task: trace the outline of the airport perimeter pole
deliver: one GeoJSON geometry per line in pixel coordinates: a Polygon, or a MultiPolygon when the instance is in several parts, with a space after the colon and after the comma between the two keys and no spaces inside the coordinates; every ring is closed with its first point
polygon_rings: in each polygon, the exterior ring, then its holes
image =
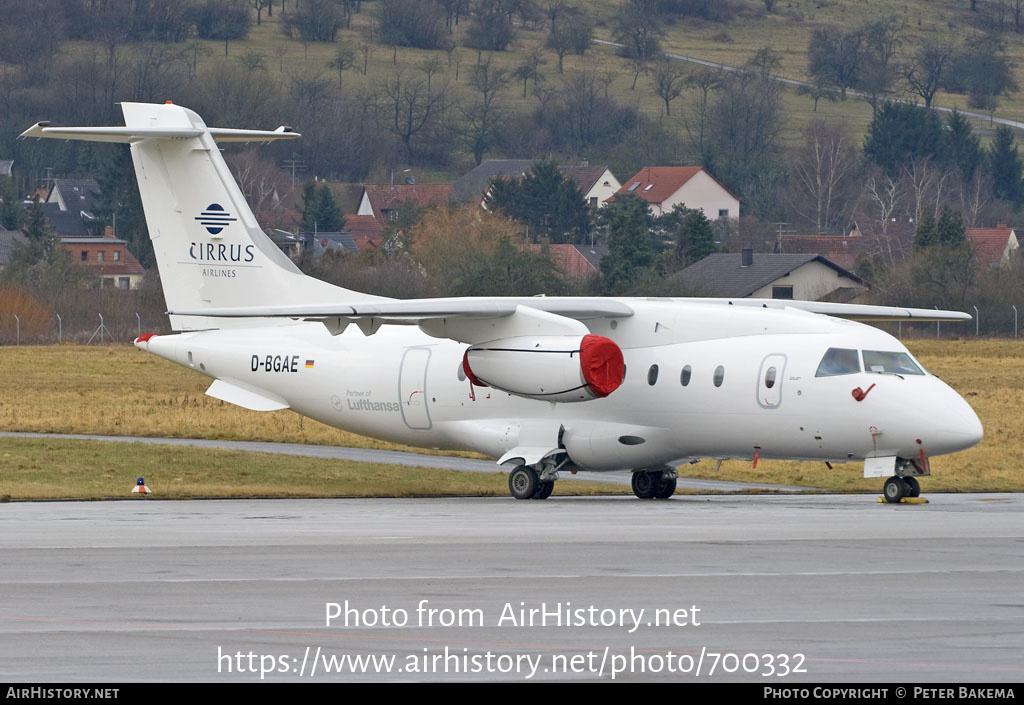
{"type": "Polygon", "coordinates": [[[975,311],[976,331],[976,338],[979,334],[979,326],[980,320],[978,308],[975,304],[973,307],[975,311]]]}
{"type": "Polygon", "coordinates": [[[58,321],[58,344],[62,344],[62,319],[60,314],[56,314],[58,321]]]}
{"type": "Polygon", "coordinates": [[[1018,328],[1017,324],[1018,318],[1018,313],[1016,305],[1012,305],[1014,313],[1014,338],[1017,339],[1017,332],[1018,328]]]}
{"type": "Polygon", "coordinates": [[[136,312],[138,333],[136,337],[141,337],[141,318],[138,312],[136,312]]]}
{"type": "Polygon", "coordinates": [[[17,314],[13,314],[16,321],[16,345],[20,345],[20,320],[17,314]]]}

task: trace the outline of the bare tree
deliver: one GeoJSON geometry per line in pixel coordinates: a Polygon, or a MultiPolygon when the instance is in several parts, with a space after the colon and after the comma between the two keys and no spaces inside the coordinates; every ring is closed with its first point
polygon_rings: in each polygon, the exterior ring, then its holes
{"type": "Polygon", "coordinates": [[[963,215],[965,226],[969,228],[978,227],[981,212],[989,203],[992,191],[990,177],[978,169],[969,180],[960,180],[958,191],[960,206],[959,210],[963,215]]]}
{"type": "Polygon", "coordinates": [[[815,232],[820,233],[844,229],[851,198],[850,190],[856,173],[859,155],[853,138],[844,127],[829,124],[816,119],[805,128],[803,144],[790,168],[793,187],[789,201],[789,207],[814,226],[815,232]]]}
{"type": "Polygon", "coordinates": [[[686,74],[681,62],[666,57],[658,61],[654,66],[652,73],[653,86],[655,94],[661,98],[665,104],[666,116],[670,115],[670,103],[680,95],[685,85],[686,74]]]}
{"type": "Polygon", "coordinates": [[[823,98],[834,103],[839,97],[839,93],[835,88],[823,81],[820,77],[808,76],[808,82],[802,83],[797,87],[796,91],[798,95],[810,97],[813,101],[813,111],[816,112],[818,103],[823,98]]]}
{"type": "Polygon", "coordinates": [[[951,171],[933,163],[929,157],[911,159],[909,163],[901,166],[901,179],[904,184],[902,191],[907,195],[907,206],[914,223],[920,223],[926,212],[938,213],[944,203],[943,196],[951,171]]]}
{"type": "Polygon", "coordinates": [[[463,142],[474,157],[476,164],[480,164],[486,151],[490,148],[494,140],[496,127],[502,113],[499,101],[499,94],[508,84],[508,73],[506,69],[494,66],[489,59],[475,66],[471,72],[470,84],[477,94],[469,102],[461,107],[462,127],[460,134],[463,142]]]}
{"type": "Polygon", "coordinates": [[[259,222],[269,226],[274,216],[283,212],[283,198],[288,192],[288,178],[286,172],[280,169],[274,161],[264,158],[259,150],[252,148],[226,155],[226,161],[259,222]]]}
{"type": "Polygon", "coordinates": [[[411,162],[416,153],[416,140],[423,135],[429,133],[443,116],[448,107],[447,91],[445,87],[430,91],[423,80],[411,78],[401,70],[396,72],[380,84],[377,95],[378,113],[382,126],[401,141],[404,148],[406,159],[411,162]]]}
{"type": "Polygon", "coordinates": [[[687,77],[687,84],[696,91],[696,99],[691,101],[692,109],[689,116],[684,117],[684,124],[692,145],[703,161],[707,154],[708,115],[710,104],[711,93],[721,85],[722,79],[722,71],[716,68],[700,66],[687,77]]]}
{"type": "Polygon", "coordinates": [[[427,76],[427,87],[430,91],[433,76],[442,70],[442,62],[435,55],[417,64],[417,68],[427,76]]]}
{"type": "Polygon", "coordinates": [[[860,30],[845,32],[832,27],[816,30],[812,34],[808,49],[809,73],[824,84],[830,85],[839,90],[842,100],[846,99],[847,89],[856,85],[864,56],[864,36],[860,30]]]}
{"type": "Polygon", "coordinates": [[[906,254],[903,243],[899,238],[890,236],[890,226],[903,201],[903,194],[899,181],[880,169],[873,169],[864,183],[868,204],[869,218],[875,226],[877,238],[877,253],[889,267],[905,258],[906,254]]]}
{"type": "Polygon", "coordinates": [[[613,20],[613,26],[616,40],[625,45],[625,55],[630,58],[635,57],[645,61],[655,58],[660,52],[660,41],[664,34],[659,21],[659,17],[644,0],[625,0],[613,20]]]}
{"type": "Polygon", "coordinates": [[[261,19],[262,11],[271,5],[271,0],[247,0],[248,5],[255,9],[257,12],[257,24],[261,25],[261,19]]]}
{"type": "Polygon", "coordinates": [[[572,40],[567,20],[561,19],[553,24],[552,29],[545,42],[545,46],[554,51],[558,58],[558,70],[561,75],[563,72],[563,63],[564,57],[572,51],[572,40]]]}
{"type": "Polygon", "coordinates": [[[257,71],[262,71],[266,70],[265,56],[257,52],[251,51],[237,58],[239,62],[247,71],[250,75],[257,71]]]}
{"type": "Polygon", "coordinates": [[[343,72],[350,69],[355,65],[356,60],[356,56],[354,51],[350,49],[340,48],[334,58],[327,62],[327,67],[337,71],[339,83],[338,85],[340,91],[343,85],[343,72]]]}
{"type": "Polygon", "coordinates": [[[363,62],[362,72],[364,76],[367,74],[368,68],[368,60],[372,52],[372,48],[371,44],[367,42],[363,42],[358,45],[358,50],[362,58],[363,62]]]}
{"type": "Polygon", "coordinates": [[[925,107],[930,107],[934,96],[942,84],[943,73],[953,54],[952,48],[948,45],[940,44],[927,44],[918,50],[912,63],[907,63],[902,67],[901,72],[911,92],[921,97],[925,102],[925,107]]]}
{"type": "Polygon", "coordinates": [[[566,3],[562,0],[543,0],[542,5],[543,14],[546,16],[550,23],[550,31],[554,32],[556,22],[567,9],[566,3]]]}
{"type": "Polygon", "coordinates": [[[523,81],[523,98],[527,98],[527,82],[532,79],[536,83],[540,74],[540,66],[546,63],[539,51],[535,50],[526,56],[520,64],[514,70],[513,75],[515,78],[523,81]]]}
{"type": "Polygon", "coordinates": [[[133,100],[151,103],[166,100],[168,96],[175,96],[184,85],[183,78],[187,61],[183,53],[163,44],[147,44],[136,47],[132,52],[132,59],[127,69],[127,82],[133,100]]]}

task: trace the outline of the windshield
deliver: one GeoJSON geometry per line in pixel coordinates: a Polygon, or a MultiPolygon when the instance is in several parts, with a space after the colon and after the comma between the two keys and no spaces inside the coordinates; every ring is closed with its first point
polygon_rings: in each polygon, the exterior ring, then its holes
{"type": "Polygon", "coordinates": [[[820,377],[843,375],[861,372],[858,350],[851,349],[830,348],[825,354],[818,367],[815,376],[820,377]]]}
{"type": "Polygon", "coordinates": [[[896,374],[923,375],[924,371],[912,360],[908,354],[899,352],[871,351],[864,350],[863,355],[866,372],[896,374]]]}

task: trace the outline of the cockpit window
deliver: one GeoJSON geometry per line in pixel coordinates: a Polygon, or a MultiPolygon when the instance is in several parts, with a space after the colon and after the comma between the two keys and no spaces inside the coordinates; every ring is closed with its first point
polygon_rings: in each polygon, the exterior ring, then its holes
{"type": "Polygon", "coordinates": [[[908,354],[899,352],[871,351],[865,350],[863,353],[865,369],[868,372],[894,374],[923,375],[924,371],[912,360],[908,354]]]}
{"type": "Polygon", "coordinates": [[[858,351],[853,349],[830,348],[825,354],[820,363],[815,375],[817,377],[837,376],[856,373],[860,372],[860,365],[858,351]]]}

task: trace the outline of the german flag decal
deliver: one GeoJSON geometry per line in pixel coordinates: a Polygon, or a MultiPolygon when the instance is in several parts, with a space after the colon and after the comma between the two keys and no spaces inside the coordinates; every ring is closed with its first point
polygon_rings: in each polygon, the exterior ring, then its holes
{"type": "Polygon", "coordinates": [[[306,360],[305,363],[305,367],[306,369],[310,369],[314,368],[314,360],[306,360]]]}

